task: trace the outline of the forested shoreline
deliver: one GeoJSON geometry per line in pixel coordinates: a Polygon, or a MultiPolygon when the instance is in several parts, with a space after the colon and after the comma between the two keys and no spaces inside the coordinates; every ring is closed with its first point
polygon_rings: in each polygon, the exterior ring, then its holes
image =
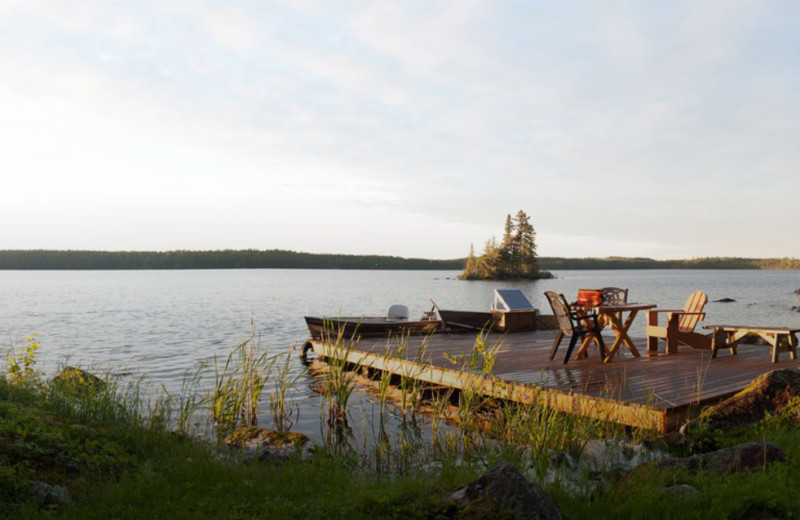
{"type": "MultiPolygon", "coordinates": [[[[279,250],[234,250],[116,251],[65,250],[0,250],[0,270],[126,270],[149,269],[230,269],[263,268],[320,269],[427,270],[463,270],[467,258],[441,260],[371,255],[318,254],[279,250]]],[[[658,260],[647,258],[625,258],[621,257],[588,258],[538,257],[539,268],[548,270],[605,269],[800,269],[800,259],[790,258],[755,259],[749,258],[716,257],[674,260],[658,260]]]]}
{"type": "Polygon", "coordinates": [[[373,269],[454,270],[463,268],[465,259],[441,260],[419,259],[372,255],[317,254],[281,250],[246,250],[119,251],[55,250],[0,250],[0,269],[61,270],[170,269],[231,269],[264,268],[326,269],[373,269]]]}
{"type": "Polygon", "coordinates": [[[551,270],[606,269],[743,269],[766,270],[781,270],[800,269],[800,259],[794,258],[767,258],[763,259],[732,257],[708,257],[688,259],[658,260],[647,258],[630,258],[618,257],[596,258],[579,258],[539,257],[540,268],[551,270]]]}

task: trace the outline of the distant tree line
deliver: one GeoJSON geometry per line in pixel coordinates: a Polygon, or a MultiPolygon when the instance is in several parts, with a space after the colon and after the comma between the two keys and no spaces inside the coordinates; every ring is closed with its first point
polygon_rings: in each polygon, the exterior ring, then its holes
{"type": "Polygon", "coordinates": [[[554,270],[603,269],[751,269],[760,270],[788,269],[800,270],[800,259],[790,258],[764,259],[738,258],[734,257],[711,257],[676,260],[658,260],[647,258],[628,258],[618,257],[596,258],[580,258],[540,257],[539,262],[542,268],[554,270]]]}
{"type": "MultiPolygon", "coordinates": [[[[469,259],[433,260],[390,256],[323,254],[302,253],[284,250],[248,250],[218,250],[200,251],[180,250],[160,252],[136,251],[38,250],[0,250],[0,270],[72,270],[155,269],[220,269],[253,268],[428,270],[463,270],[469,259]]],[[[620,257],[590,258],[536,257],[536,264],[539,269],[555,270],[596,269],[789,269],[800,270],[800,259],[790,258],[760,259],[736,258],[701,258],[685,260],[656,260],[648,258],[624,258],[620,257]]]]}
{"type": "Polygon", "coordinates": [[[465,259],[441,260],[406,258],[391,256],[324,254],[303,253],[284,250],[248,250],[220,250],[202,251],[180,250],[160,252],[128,251],[44,250],[0,250],[0,269],[61,270],[170,269],[216,269],[261,268],[327,269],[367,269],[450,270],[462,269],[465,259]]]}

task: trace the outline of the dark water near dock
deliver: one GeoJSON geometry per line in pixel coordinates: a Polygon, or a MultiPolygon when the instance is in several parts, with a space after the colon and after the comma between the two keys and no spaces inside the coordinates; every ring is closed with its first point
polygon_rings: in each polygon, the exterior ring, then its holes
{"type": "MultiPolygon", "coordinates": [[[[223,357],[249,334],[251,315],[264,346],[274,353],[284,352],[307,338],[303,315],[383,315],[392,303],[404,303],[414,318],[431,309],[430,297],[442,308],[487,311],[496,288],[521,288],[538,309],[550,313],[542,292],[555,289],[573,300],[578,289],[608,286],[628,287],[630,301],[656,303],[662,308],[680,308],[688,294],[699,288],[710,294],[706,322],[800,327],[800,314],[790,308],[799,305],[800,271],[662,270],[560,271],[555,279],[530,282],[465,282],[456,280],[457,271],[193,270],[185,271],[0,271],[0,326],[5,336],[2,347],[23,345],[25,336],[36,330],[42,343],[38,366],[50,375],[63,362],[118,374],[143,376],[157,389],[163,384],[171,393],[179,391],[185,373],[217,356],[223,357]],[[714,302],[722,298],[733,298],[733,303],[714,302]]],[[[296,357],[290,365],[292,374],[301,376],[290,398],[300,411],[300,420],[294,429],[315,437],[319,436],[320,396],[312,390],[314,379],[296,357]]],[[[364,392],[356,394],[352,410],[363,421],[370,419],[373,398],[364,392]]],[[[638,317],[631,335],[643,337],[645,317],[638,317]]]]}

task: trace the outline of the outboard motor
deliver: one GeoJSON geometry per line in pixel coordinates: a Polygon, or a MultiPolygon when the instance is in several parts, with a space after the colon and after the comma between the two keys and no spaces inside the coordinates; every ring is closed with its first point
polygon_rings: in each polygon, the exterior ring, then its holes
{"type": "Polygon", "coordinates": [[[404,305],[399,304],[395,304],[390,306],[388,313],[388,319],[393,320],[408,320],[409,314],[408,307],[404,305]]]}

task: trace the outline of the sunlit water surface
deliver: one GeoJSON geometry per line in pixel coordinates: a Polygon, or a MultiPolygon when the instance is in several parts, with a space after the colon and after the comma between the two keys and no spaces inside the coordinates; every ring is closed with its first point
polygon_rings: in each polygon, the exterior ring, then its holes
{"type": "MultiPolygon", "coordinates": [[[[679,270],[555,271],[556,279],[527,282],[466,282],[457,280],[454,271],[281,270],[245,270],[115,271],[0,271],[0,327],[5,335],[2,347],[20,346],[32,331],[37,331],[42,345],[37,365],[49,375],[64,363],[132,377],[144,377],[151,388],[180,392],[185,375],[203,363],[212,363],[216,355],[224,360],[230,350],[249,335],[251,316],[262,343],[273,353],[285,352],[308,337],[303,315],[384,315],[391,303],[404,303],[415,317],[430,309],[432,297],[441,308],[468,310],[489,310],[495,288],[521,288],[536,307],[550,313],[543,291],[555,290],[574,300],[578,289],[610,286],[629,287],[629,301],[657,303],[661,308],[680,308],[689,293],[700,288],[709,294],[707,322],[787,326],[800,327],[800,313],[791,308],[800,305],[800,271],[679,270]],[[733,303],[714,302],[722,298],[733,298],[733,303]]],[[[321,396],[313,390],[315,379],[295,355],[290,365],[291,375],[300,377],[290,397],[300,414],[294,429],[319,439],[320,435],[321,396]]],[[[374,395],[358,391],[351,407],[354,423],[364,424],[375,414],[374,395]]],[[[644,336],[644,317],[639,317],[632,329],[634,338],[644,336]]]]}

